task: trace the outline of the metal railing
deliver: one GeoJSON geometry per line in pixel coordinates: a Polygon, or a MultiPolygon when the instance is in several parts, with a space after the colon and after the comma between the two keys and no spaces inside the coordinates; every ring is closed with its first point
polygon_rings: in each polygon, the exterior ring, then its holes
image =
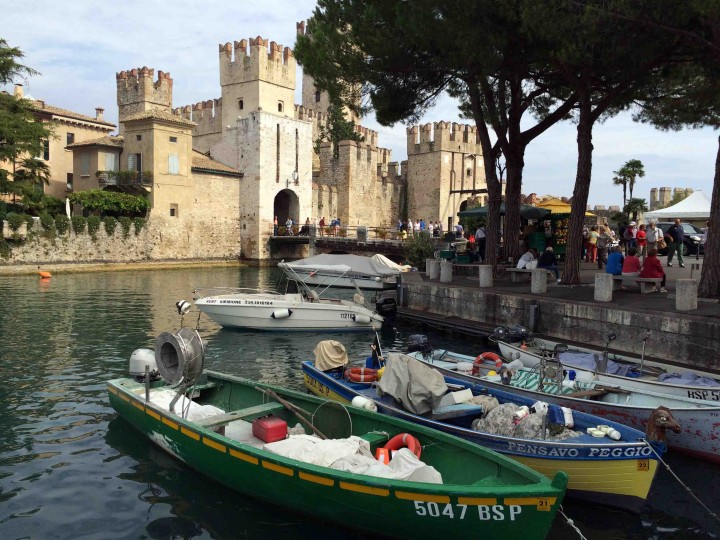
{"type": "MultiPolygon", "coordinates": [[[[401,242],[420,233],[406,232],[404,234],[395,227],[382,227],[341,225],[337,227],[329,226],[322,228],[312,225],[309,227],[315,227],[315,238],[325,240],[347,240],[372,241],[401,242]]],[[[274,229],[271,229],[271,235],[279,237],[298,237],[311,236],[313,231],[306,229],[305,225],[292,225],[290,232],[285,225],[279,226],[276,235],[274,229]]],[[[434,241],[445,241],[445,232],[433,236],[434,241]]]]}

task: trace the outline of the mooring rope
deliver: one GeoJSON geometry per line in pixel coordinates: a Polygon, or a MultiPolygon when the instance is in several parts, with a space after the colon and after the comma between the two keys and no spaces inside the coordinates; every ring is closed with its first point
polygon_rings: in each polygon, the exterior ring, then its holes
{"type": "Polygon", "coordinates": [[[670,467],[662,458],[651,444],[647,440],[643,439],[646,445],[648,445],[651,450],[655,455],[660,463],[662,463],[670,474],[680,483],[695,501],[699,504],[707,511],[709,515],[713,517],[715,520],[720,522],[720,517],[714,512],[709,509],[694,493],[691,488],[684,483],[674,472],[670,467]]]}
{"type": "Polygon", "coordinates": [[[566,523],[576,531],[579,537],[583,540],[587,540],[580,530],[575,524],[573,519],[569,518],[564,512],[562,505],[561,505],[558,511],[563,517],[566,521],[566,523]]]}

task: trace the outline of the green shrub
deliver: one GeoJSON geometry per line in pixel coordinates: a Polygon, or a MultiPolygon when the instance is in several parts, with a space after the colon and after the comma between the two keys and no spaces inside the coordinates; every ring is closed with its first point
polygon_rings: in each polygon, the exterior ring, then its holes
{"type": "Polygon", "coordinates": [[[70,219],[64,214],[59,214],[55,216],[55,227],[59,235],[64,235],[68,232],[70,225],[70,219]]]}
{"type": "Polygon", "coordinates": [[[403,245],[405,256],[412,266],[416,267],[420,271],[425,271],[425,267],[426,259],[432,258],[435,250],[435,246],[428,232],[422,232],[409,237],[403,245]]]}
{"type": "Polygon", "coordinates": [[[11,212],[6,215],[5,219],[8,221],[9,226],[12,231],[17,232],[25,221],[23,214],[15,213],[16,212],[11,212]]]}
{"type": "Polygon", "coordinates": [[[145,220],[143,218],[137,217],[133,219],[133,223],[135,232],[135,235],[139,235],[145,224],[145,220]]]}
{"type": "Polygon", "coordinates": [[[8,206],[6,202],[2,201],[0,201],[0,221],[4,220],[8,212],[8,206]]]}
{"type": "Polygon", "coordinates": [[[106,232],[108,236],[113,236],[115,231],[118,224],[118,220],[111,216],[103,218],[103,224],[106,232]]]}
{"type": "Polygon", "coordinates": [[[102,222],[100,217],[96,215],[93,215],[87,218],[87,226],[88,234],[94,239],[96,239],[96,235],[100,227],[102,222]]]}
{"type": "Polygon", "coordinates": [[[11,250],[10,246],[9,245],[4,238],[3,239],[0,234],[0,257],[1,257],[6,260],[10,258],[11,250]]]}
{"type": "Polygon", "coordinates": [[[45,212],[40,215],[40,223],[43,229],[48,232],[55,230],[56,226],[54,218],[50,214],[45,212]]]}
{"type": "Polygon", "coordinates": [[[119,220],[120,225],[122,230],[123,238],[127,239],[129,236],[132,224],[132,219],[126,216],[122,216],[119,220]]]}
{"type": "Polygon", "coordinates": [[[79,235],[85,232],[86,227],[87,223],[87,219],[82,216],[73,216],[71,219],[72,228],[76,235],[79,235]]]}
{"type": "Polygon", "coordinates": [[[27,214],[22,214],[23,218],[25,221],[27,225],[27,229],[28,233],[33,230],[34,224],[34,220],[32,216],[27,214]]]}

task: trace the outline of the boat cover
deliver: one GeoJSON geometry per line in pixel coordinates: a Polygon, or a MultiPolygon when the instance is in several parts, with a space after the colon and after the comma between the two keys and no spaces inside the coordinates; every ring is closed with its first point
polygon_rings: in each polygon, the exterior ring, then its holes
{"type": "Polygon", "coordinates": [[[394,276],[404,271],[408,271],[411,267],[396,264],[385,256],[378,254],[368,257],[358,255],[344,254],[321,254],[315,256],[288,263],[282,263],[280,264],[296,270],[318,270],[333,271],[333,267],[340,266],[347,266],[352,272],[372,276],[389,277],[394,276]]]}
{"type": "Polygon", "coordinates": [[[263,445],[263,449],[275,454],[315,465],[353,473],[393,479],[442,484],[442,477],[438,471],[419,460],[412,451],[406,448],[397,451],[388,465],[380,462],[372,456],[368,442],[356,436],[352,436],[346,439],[321,439],[317,436],[304,434],[302,435],[292,435],[287,439],[263,445]]]}
{"type": "Polygon", "coordinates": [[[328,371],[345,365],[349,362],[345,347],[339,342],[334,340],[325,340],[318,343],[314,350],[315,358],[314,366],[321,371],[328,371]]]}
{"type": "MultiPolygon", "coordinates": [[[[567,366],[573,366],[582,369],[593,371],[597,369],[598,365],[602,360],[601,354],[573,351],[559,353],[559,360],[567,366]]],[[[623,365],[608,359],[605,373],[609,374],[636,378],[640,376],[640,371],[639,366],[631,365],[623,365]]]]}
{"type": "Polygon", "coordinates": [[[381,380],[376,384],[380,394],[387,394],[400,401],[405,409],[415,414],[424,414],[438,407],[441,398],[447,392],[448,388],[441,373],[417,360],[407,355],[399,353],[389,353],[386,358],[386,365],[381,380]]]}
{"type": "Polygon", "coordinates": [[[697,375],[696,373],[668,373],[659,375],[658,380],[660,382],[679,385],[700,386],[707,386],[716,387],[720,386],[719,382],[711,378],[697,375]]]}

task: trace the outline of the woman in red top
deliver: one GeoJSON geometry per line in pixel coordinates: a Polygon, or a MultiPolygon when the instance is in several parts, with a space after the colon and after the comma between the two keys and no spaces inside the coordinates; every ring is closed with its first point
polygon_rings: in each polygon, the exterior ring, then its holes
{"type": "MultiPolygon", "coordinates": [[[[662,266],[657,256],[658,251],[655,247],[648,250],[647,257],[643,266],[642,270],[639,275],[640,277],[657,278],[662,278],[660,292],[664,293],[668,291],[665,289],[666,279],[666,275],[662,266]]],[[[653,292],[657,289],[653,288],[653,292]]]]}
{"type": "Polygon", "coordinates": [[[643,224],[641,224],[638,229],[636,238],[638,251],[645,261],[647,253],[647,245],[646,226],[643,224]]]}

